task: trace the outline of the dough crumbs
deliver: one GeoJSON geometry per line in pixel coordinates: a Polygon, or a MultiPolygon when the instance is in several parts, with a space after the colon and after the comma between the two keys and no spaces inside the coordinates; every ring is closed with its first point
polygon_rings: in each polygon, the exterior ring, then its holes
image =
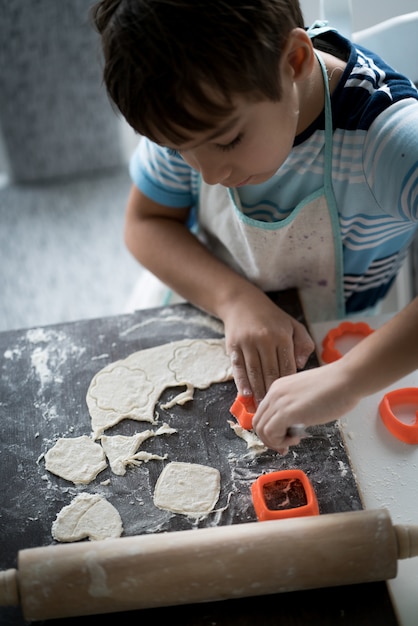
{"type": "Polygon", "coordinates": [[[87,538],[91,540],[100,540],[120,537],[123,531],[122,520],[116,508],[100,495],[96,494],[81,493],[75,497],[69,505],[64,507],[58,514],[52,525],[52,535],[55,540],[61,542],[69,542],[78,541],[87,538]]]}
{"type": "Polygon", "coordinates": [[[220,473],[218,469],[205,465],[181,462],[170,462],[162,471],[157,481],[154,493],[154,505],[161,509],[193,517],[205,516],[213,510],[220,496],[220,473]]]}
{"type": "Polygon", "coordinates": [[[249,431],[243,428],[238,424],[228,419],[229,426],[233,429],[237,436],[243,439],[247,444],[247,449],[252,449],[255,454],[261,454],[267,451],[267,448],[257,436],[253,431],[249,431]]]}
{"type": "Polygon", "coordinates": [[[60,438],[53,447],[46,452],[45,457],[45,466],[48,471],[58,476],[75,484],[88,484],[102,471],[107,467],[106,456],[101,446],[93,441],[91,437],[85,435],[75,438],[60,438]]]}
{"type": "Polygon", "coordinates": [[[121,436],[123,435],[109,436],[103,435],[100,440],[102,446],[109,461],[110,467],[114,473],[121,476],[126,474],[126,467],[133,465],[137,466],[144,462],[151,460],[164,460],[168,457],[149,453],[144,451],[136,452],[143,442],[152,437],[164,434],[171,434],[177,432],[175,429],[169,427],[165,422],[157,431],[147,430],[132,436],[121,436]]]}

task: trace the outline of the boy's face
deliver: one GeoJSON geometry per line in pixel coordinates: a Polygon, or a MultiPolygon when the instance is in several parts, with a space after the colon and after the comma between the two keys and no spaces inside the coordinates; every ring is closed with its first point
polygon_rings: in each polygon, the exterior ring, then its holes
{"type": "Polygon", "coordinates": [[[235,187],[259,184],[271,178],[284,162],[291,150],[296,136],[302,129],[298,127],[299,121],[299,100],[296,84],[290,81],[283,90],[284,96],[279,102],[264,100],[255,102],[241,96],[234,99],[235,108],[233,113],[217,124],[213,129],[190,135],[190,139],[179,146],[171,145],[162,138],[159,143],[167,145],[179,152],[184,160],[196,170],[200,172],[204,181],[209,184],[221,184],[227,187],[235,187]]]}

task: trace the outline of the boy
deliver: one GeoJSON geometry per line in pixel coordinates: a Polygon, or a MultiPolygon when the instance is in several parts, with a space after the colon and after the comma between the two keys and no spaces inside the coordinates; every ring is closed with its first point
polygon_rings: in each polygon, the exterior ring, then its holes
{"type": "Polygon", "coordinates": [[[110,97],[133,128],[143,137],[131,162],[133,185],[127,207],[125,237],[128,248],[141,264],[182,297],[222,320],[238,393],[252,394],[258,404],[275,379],[302,369],[315,345],[303,326],[273,304],[265,293],[297,286],[309,322],[335,318],[374,307],[389,290],[415,232],[417,216],[418,108],[417,91],[409,80],[397,74],[381,60],[321,25],[306,32],[298,0],[101,0],[92,13],[102,40],[105,59],[104,78],[110,97]]]}

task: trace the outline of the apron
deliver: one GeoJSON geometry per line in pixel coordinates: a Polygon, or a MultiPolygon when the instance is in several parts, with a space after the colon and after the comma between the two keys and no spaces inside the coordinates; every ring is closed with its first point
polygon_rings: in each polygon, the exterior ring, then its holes
{"type": "MultiPolygon", "coordinates": [[[[326,70],[321,58],[317,55],[322,71],[325,89],[325,134],[323,186],[300,202],[286,219],[276,222],[263,222],[247,217],[242,210],[237,190],[219,185],[208,185],[202,181],[198,211],[198,236],[214,255],[231,267],[265,292],[297,288],[306,318],[310,323],[342,318],[345,313],[343,282],[342,248],[339,219],[332,184],[332,138],[333,134],[331,104],[326,70]]],[[[169,290],[155,277],[147,276],[147,291],[138,284],[141,304],[130,308],[144,308],[185,301],[169,290]]],[[[312,29],[309,34],[317,34],[321,29],[312,29]]]]}
{"type": "Polygon", "coordinates": [[[333,134],[331,104],[326,71],[322,61],[318,55],[323,75],[325,88],[325,118],[324,179],[322,187],[301,201],[286,219],[274,223],[258,221],[248,217],[242,212],[238,191],[217,185],[208,185],[202,182],[199,211],[199,233],[205,243],[214,254],[265,292],[294,288],[298,289],[306,317],[309,322],[325,321],[344,317],[342,246],[338,213],[332,185],[332,138],[333,134]]]}

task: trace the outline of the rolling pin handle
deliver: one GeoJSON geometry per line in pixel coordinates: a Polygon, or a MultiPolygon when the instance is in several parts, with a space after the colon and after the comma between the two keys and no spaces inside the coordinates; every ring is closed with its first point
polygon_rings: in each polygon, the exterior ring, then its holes
{"type": "Polygon", "coordinates": [[[0,571],[0,606],[19,606],[18,581],[18,573],[16,569],[9,569],[4,571],[0,571]]]}
{"type": "Polygon", "coordinates": [[[418,556],[418,526],[413,526],[395,525],[394,528],[398,546],[398,559],[404,559],[418,556]]]}

